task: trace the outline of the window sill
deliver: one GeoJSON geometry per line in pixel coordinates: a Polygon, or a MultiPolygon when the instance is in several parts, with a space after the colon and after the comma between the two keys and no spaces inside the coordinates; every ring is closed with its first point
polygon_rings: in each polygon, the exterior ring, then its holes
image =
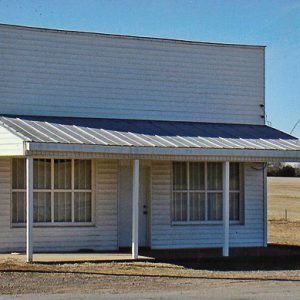
{"type": "MultiPolygon", "coordinates": [[[[60,227],[58,228],[65,227],[94,227],[96,226],[95,223],[90,222],[88,223],[70,223],[58,222],[56,223],[37,223],[33,224],[33,227],[36,228],[51,228],[60,227]]],[[[26,223],[22,223],[18,224],[14,223],[16,224],[11,224],[11,228],[26,228],[26,223]]]]}
{"type": "MultiPolygon", "coordinates": [[[[200,225],[204,226],[215,225],[223,225],[223,221],[174,221],[170,223],[172,224],[170,225],[175,226],[191,226],[200,225]]],[[[244,225],[244,223],[240,221],[230,221],[230,225],[244,225]]]]}

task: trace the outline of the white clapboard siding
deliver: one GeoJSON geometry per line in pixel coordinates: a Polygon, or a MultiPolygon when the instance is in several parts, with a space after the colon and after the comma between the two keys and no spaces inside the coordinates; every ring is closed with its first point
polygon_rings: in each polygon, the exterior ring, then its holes
{"type": "Polygon", "coordinates": [[[5,128],[0,126],[0,142],[1,140],[0,147],[0,156],[19,155],[23,155],[24,151],[23,150],[23,140],[17,136],[15,135],[5,128]]]}
{"type": "Polygon", "coordinates": [[[92,117],[191,121],[263,124],[263,110],[260,105],[264,103],[264,48],[200,43],[187,43],[147,39],[129,38],[81,33],[33,29],[0,25],[0,63],[1,67],[0,80],[0,101],[1,113],[18,114],[92,117]]]}
{"type": "MultiPolygon", "coordinates": [[[[117,249],[117,181],[118,165],[116,160],[98,160],[95,164],[96,171],[95,182],[96,189],[95,210],[95,226],[85,227],[34,227],[34,251],[77,251],[81,249],[106,250],[113,250],[117,249]]],[[[11,199],[11,171],[9,158],[0,158],[0,187],[1,191],[0,206],[0,252],[23,251],[25,250],[26,243],[25,228],[15,228],[11,227],[10,215],[11,199]]]]}
{"type": "MultiPolygon", "coordinates": [[[[221,225],[171,225],[171,172],[172,162],[157,162],[152,163],[152,216],[151,220],[152,224],[152,249],[180,248],[192,248],[221,247],[223,242],[223,230],[221,225]]],[[[230,225],[230,246],[236,247],[257,246],[263,246],[263,171],[254,169],[251,164],[245,164],[245,221],[244,225],[230,225]]]]}

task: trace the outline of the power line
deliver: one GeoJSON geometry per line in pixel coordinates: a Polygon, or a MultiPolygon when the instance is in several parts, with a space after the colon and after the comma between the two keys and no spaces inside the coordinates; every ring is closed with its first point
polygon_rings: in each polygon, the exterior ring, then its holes
{"type": "Polygon", "coordinates": [[[292,129],[290,133],[291,135],[295,129],[300,122],[300,118],[295,124],[292,129]]]}

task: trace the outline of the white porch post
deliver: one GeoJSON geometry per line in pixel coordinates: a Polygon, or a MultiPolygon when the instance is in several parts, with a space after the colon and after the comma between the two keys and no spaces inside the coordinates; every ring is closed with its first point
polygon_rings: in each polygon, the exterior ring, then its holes
{"type": "Polygon", "coordinates": [[[229,170],[229,162],[227,161],[223,163],[223,225],[224,235],[223,252],[223,256],[229,256],[229,217],[230,219],[229,212],[229,179],[230,175],[229,170]]]}
{"type": "Polygon", "coordinates": [[[31,157],[26,157],[26,193],[27,215],[27,226],[26,231],[27,235],[26,244],[26,250],[27,262],[32,262],[33,258],[33,158],[31,157]]]}
{"type": "Polygon", "coordinates": [[[265,165],[263,173],[264,179],[263,177],[264,187],[264,199],[263,203],[264,213],[264,247],[267,247],[268,245],[268,215],[267,204],[268,200],[267,183],[267,165],[265,165]]]}
{"type": "Polygon", "coordinates": [[[133,180],[132,201],[132,258],[137,260],[138,256],[138,227],[139,219],[138,221],[139,209],[139,160],[134,160],[133,165],[133,180]]]}

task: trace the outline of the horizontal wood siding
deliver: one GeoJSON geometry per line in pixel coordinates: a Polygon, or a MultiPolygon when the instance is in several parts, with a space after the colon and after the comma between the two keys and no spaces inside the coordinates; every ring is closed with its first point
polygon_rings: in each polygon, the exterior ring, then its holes
{"type": "MultiPolygon", "coordinates": [[[[76,251],[82,249],[107,250],[113,250],[117,249],[117,179],[118,165],[116,160],[98,160],[95,165],[96,169],[95,184],[96,188],[95,211],[95,226],[87,227],[34,227],[34,251],[76,251]]],[[[0,187],[1,191],[0,202],[0,252],[25,251],[26,241],[25,228],[12,228],[10,219],[11,215],[10,211],[11,203],[11,176],[10,159],[6,158],[0,158],[0,187]]]]}
{"type": "Polygon", "coordinates": [[[0,147],[0,156],[19,155],[23,155],[23,140],[10,132],[7,129],[0,126],[0,142],[1,140],[0,147]]]}
{"type": "Polygon", "coordinates": [[[99,246],[103,249],[107,249],[114,250],[118,248],[118,232],[117,227],[118,223],[117,216],[118,194],[118,168],[119,168],[117,160],[98,160],[97,165],[96,193],[98,201],[96,201],[96,222],[98,230],[101,232],[102,238],[99,246]]]}
{"type": "MultiPolygon", "coordinates": [[[[192,248],[221,247],[223,242],[223,230],[221,225],[171,225],[171,162],[157,162],[152,163],[152,249],[181,248],[192,248]]],[[[245,220],[244,225],[230,225],[230,246],[232,247],[263,246],[263,171],[253,169],[251,164],[245,164],[245,220]]]]}
{"type": "MultiPolygon", "coordinates": [[[[95,162],[96,173],[95,184],[96,195],[95,208],[95,226],[89,227],[34,227],[34,251],[75,251],[80,249],[113,250],[118,248],[117,214],[118,182],[118,164],[117,160],[100,159],[95,162]]],[[[171,226],[171,162],[165,161],[153,161],[152,166],[151,235],[151,244],[153,249],[176,248],[191,248],[222,247],[223,231],[221,225],[201,226],[197,225],[191,226],[171,226]]],[[[230,246],[240,247],[251,246],[263,246],[263,173],[260,164],[245,163],[245,225],[230,225],[230,246]]],[[[9,158],[0,158],[0,187],[1,191],[0,202],[0,252],[24,251],[26,243],[25,228],[12,228],[10,220],[11,198],[11,167],[9,158]]]]}
{"type": "Polygon", "coordinates": [[[128,38],[121,38],[98,35],[25,29],[0,25],[0,63],[1,67],[0,80],[0,101],[1,113],[18,114],[92,117],[111,118],[146,119],[238,123],[263,124],[263,109],[259,106],[264,103],[264,48],[184,43],[128,38]]]}

